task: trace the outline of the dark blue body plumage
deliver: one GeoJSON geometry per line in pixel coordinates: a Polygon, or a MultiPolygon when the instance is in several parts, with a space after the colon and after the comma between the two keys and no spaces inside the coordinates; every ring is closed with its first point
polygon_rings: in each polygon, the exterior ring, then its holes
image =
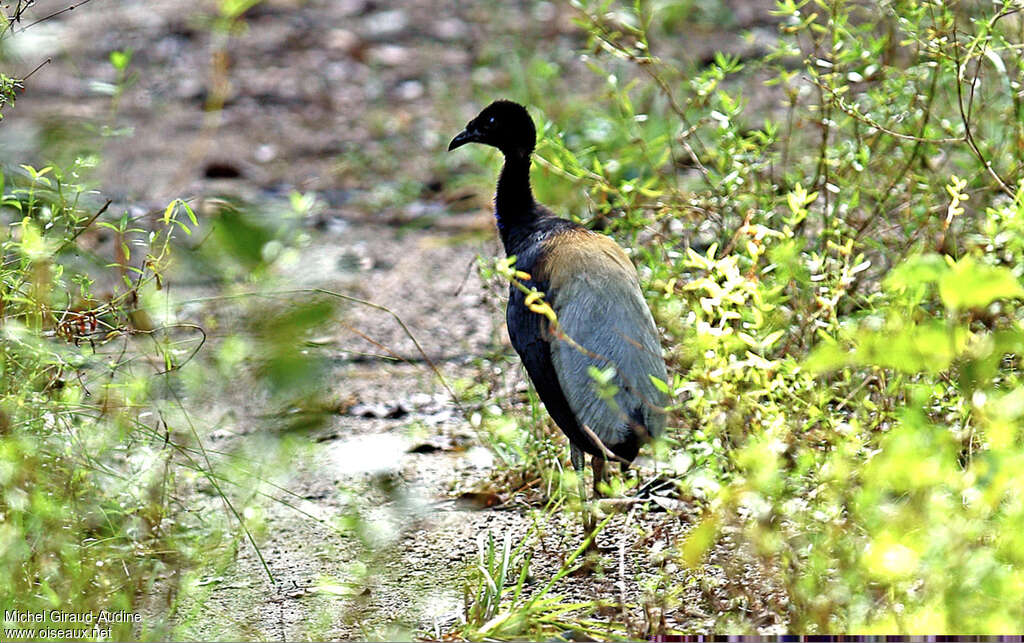
{"type": "MultiPolygon", "coordinates": [[[[547,319],[529,309],[524,303],[526,296],[521,290],[510,285],[506,319],[510,339],[541,399],[552,418],[572,443],[593,456],[604,457],[603,453],[583,432],[562,390],[552,364],[551,343],[547,319]]],[[[520,232],[527,233],[506,245],[506,255],[516,257],[516,269],[532,276],[524,285],[544,293],[550,303],[558,294],[553,292],[549,281],[541,278],[542,253],[545,241],[553,238],[568,228],[578,226],[566,220],[548,216],[537,220],[533,226],[520,232]]]]}
{"type": "Polygon", "coordinates": [[[495,212],[506,255],[516,257],[515,269],[531,275],[525,286],[542,291],[558,317],[557,325],[526,307],[524,293],[510,285],[507,319],[509,336],[550,416],[570,440],[573,465],[578,470],[583,467],[584,453],[591,454],[596,488],[606,460],[618,460],[625,468],[635,458],[642,443],[664,431],[666,399],[650,379],[668,380],[654,321],[642,295],[635,269],[623,251],[609,238],[557,217],[534,200],[529,181],[530,157],[537,138],[532,121],[522,105],[499,100],[486,108],[450,144],[449,151],[471,141],[495,146],[506,156],[495,196],[495,212]],[[591,369],[614,369],[615,395],[602,398],[595,389],[591,369]]]}

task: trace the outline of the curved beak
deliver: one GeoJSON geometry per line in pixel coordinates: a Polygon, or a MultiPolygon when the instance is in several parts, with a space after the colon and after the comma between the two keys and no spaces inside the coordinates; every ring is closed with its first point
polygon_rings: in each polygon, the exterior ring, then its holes
{"type": "Polygon", "coordinates": [[[479,133],[474,130],[465,129],[453,138],[448,147],[448,151],[451,151],[468,143],[479,141],[479,133]]]}

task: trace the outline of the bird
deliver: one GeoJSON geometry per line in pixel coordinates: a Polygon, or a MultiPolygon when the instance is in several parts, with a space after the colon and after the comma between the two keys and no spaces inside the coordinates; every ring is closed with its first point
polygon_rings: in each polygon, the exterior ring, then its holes
{"type": "MultiPolygon", "coordinates": [[[[539,291],[555,315],[538,314],[535,303],[540,295],[526,293],[511,282],[505,319],[510,340],[549,415],[569,440],[571,462],[579,480],[581,501],[585,501],[583,475],[586,455],[590,455],[595,496],[600,495],[599,484],[605,480],[605,462],[618,460],[624,473],[635,459],[642,444],[665,433],[667,394],[651,378],[668,381],[656,324],[640,287],[637,270],[621,247],[611,238],[557,215],[534,199],[530,181],[530,169],[537,138],[535,125],[526,108],[510,100],[498,100],[488,105],[450,141],[448,152],[473,142],[496,148],[505,156],[494,198],[495,223],[507,257],[515,257],[514,266],[527,292],[539,291]],[[601,395],[595,385],[592,366],[603,372],[614,368],[610,381],[615,395],[601,395]]],[[[584,511],[584,529],[589,531],[593,525],[584,511]]]]}

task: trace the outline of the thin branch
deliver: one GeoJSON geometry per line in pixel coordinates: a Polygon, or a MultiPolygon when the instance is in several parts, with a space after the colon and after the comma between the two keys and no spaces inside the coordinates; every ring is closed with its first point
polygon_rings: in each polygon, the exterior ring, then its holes
{"type": "Polygon", "coordinates": [[[582,430],[591,440],[595,446],[599,447],[606,459],[628,464],[629,464],[629,461],[611,452],[598,436],[584,423],[579,423],[579,425],[582,430]]]}
{"type": "Polygon", "coordinates": [[[457,396],[438,368],[426,353],[419,342],[399,315],[386,306],[333,291],[321,288],[312,288],[311,291],[359,304],[385,312],[391,316],[413,343],[423,359],[438,378],[451,397],[456,406],[463,415],[467,414],[457,396]]]}
{"type": "Polygon", "coordinates": [[[44,66],[52,62],[52,58],[48,58],[42,62],[35,68],[25,76],[18,80],[22,83],[27,80],[44,66]]]}
{"type": "Polygon", "coordinates": [[[628,631],[632,631],[632,625],[629,613],[627,608],[626,591],[625,554],[627,536],[630,532],[629,528],[636,513],[637,506],[633,505],[630,509],[625,520],[620,536],[618,552],[618,579],[620,619],[622,618],[628,631]]]}
{"type": "Polygon", "coordinates": [[[421,345],[401,317],[388,307],[352,296],[321,288],[282,290],[263,293],[258,292],[240,293],[233,295],[210,297],[194,298],[178,303],[192,303],[206,301],[237,299],[248,297],[271,297],[315,293],[321,294],[366,306],[385,312],[393,318],[414,345],[423,360],[431,369],[450,396],[456,406],[463,415],[467,414],[458,397],[436,365],[425,352],[421,345]]]}
{"type": "MultiPolygon", "coordinates": [[[[211,484],[225,506],[234,517],[243,531],[261,564],[264,571],[272,585],[276,586],[277,582],[262,552],[242,515],[221,487],[214,473],[214,469],[207,450],[190,415],[185,409],[184,403],[179,394],[176,387],[168,384],[167,389],[178,405],[193,437],[198,450],[207,468],[197,467],[211,484]]],[[[168,377],[166,371],[163,376],[168,377]]]]}
{"type": "Polygon", "coordinates": [[[928,138],[902,133],[888,128],[861,112],[855,107],[849,106],[844,99],[828,86],[824,85],[816,80],[805,76],[807,80],[828,92],[832,96],[834,104],[847,115],[891,136],[904,140],[933,144],[947,144],[964,142],[965,137],[936,138],[928,138]]]}
{"type": "Polygon", "coordinates": [[[953,45],[954,61],[956,68],[956,80],[957,104],[965,134],[964,138],[977,159],[982,163],[988,173],[998,184],[1004,193],[1012,199],[1016,196],[1015,192],[999,175],[993,168],[991,162],[985,158],[975,142],[971,129],[970,120],[965,109],[962,84],[961,80],[962,66],[960,56],[956,22],[954,16],[953,33],[953,45]]]}
{"type": "MultiPolygon", "coordinates": [[[[919,156],[924,141],[918,140],[914,144],[909,157],[901,168],[891,180],[882,197],[878,202],[873,215],[864,219],[857,228],[854,235],[855,240],[859,239],[870,223],[876,219],[889,201],[896,187],[904,178],[919,156]]],[[[932,68],[931,78],[926,102],[924,106],[924,116],[919,131],[922,138],[930,121],[932,110],[932,106],[936,92],[939,66],[935,64],[932,68]]]]}
{"type": "Polygon", "coordinates": [[[100,216],[106,212],[113,200],[108,199],[102,207],[93,215],[69,238],[53,253],[53,257],[57,255],[77,240],[78,237],[88,229],[100,216]]]}
{"type": "Polygon", "coordinates": [[[81,6],[91,2],[91,0],[80,0],[79,2],[52,13],[24,26],[16,32],[12,28],[10,33],[22,33],[29,28],[41,23],[49,20],[68,12],[72,11],[81,6]]]}

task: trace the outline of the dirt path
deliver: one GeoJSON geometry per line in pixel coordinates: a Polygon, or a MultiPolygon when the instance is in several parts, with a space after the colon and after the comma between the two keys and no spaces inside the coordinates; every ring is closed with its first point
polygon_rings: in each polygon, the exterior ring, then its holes
{"type": "MultiPolygon", "coordinates": [[[[275,279],[286,288],[324,288],[385,304],[404,320],[448,381],[487,382],[494,403],[504,412],[527,413],[524,376],[511,355],[502,325],[503,288],[482,282],[472,261],[499,251],[485,207],[489,186],[456,189],[458,171],[442,153],[445,142],[477,108],[481,94],[518,91],[502,52],[534,51],[560,66],[565,92],[586,86],[591,78],[573,53],[583,44],[567,9],[547,3],[504,3],[483,13],[471,3],[267,0],[248,14],[245,29],[229,41],[230,87],[219,119],[203,114],[216,79],[210,67],[219,40],[208,30],[215,3],[199,3],[187,13],[173,0],[126,0],[86,7],[28,30],[9,42],[26,70],[53,54],[0,127],[0,145],[11,158],[46,160],[59,150],[98,151],[97,184],[123,208],[160,208],[176,196],[237,195],[270,211],[286,209],[291,191],[313,193],[323,206],[300,224],[299,260],[278,269],[275,279]],[[107,84],[116,81],[108,53],[132,47],[132,78],[114,112],[107,84]],[[107,138],[79,140],[67,120],[117,130],[107,138]]],[[[481,489],[500,467],[409,339],[388,313],[346,304],[333,331],[316,340],[333,364],[323,385],[338,405],[325,426],[287,441],[285,472],[260,463],[254,487],[291,504],[239,493],[263,519],[255,539],[277,584],[271,584],[254,548],[238,534],[220,567],[195,571],[189,600],[151,596],[154,614],[172,607],[183,638],[333,639],[394,638],[443,634],[456,623],[464,607],[463,586],[483,535],[530,537],[532,592],[547,582],[580,541],[575,515],[563,510],[551,514],[506,493],[501,509],[474,509],[455,502],[463,492],[481,489]]],[[[721,613],[736,609],[762,612],[765,632],[781,625],[768,589],[754,567],[736,570],[724,543],[704,568],[688,572],[665,560],[695,519],[692,507],[679,518],[664,512],[616,515],[600,538],[608,553],[596,574],[564,579],[551,590],[569,602],[600,600],[610,605],[597,618],[615,622],[627,617],[614,606],[625,601],[636,634],[659,613],[643,611],[670,594],[666,626],[703,632],[721,613]]],[[[277,430],[240,377],[195,402],[206,448],[250,456],[277,430]]],[[[193,512],[225,511],[216,495],[198,479],[179,500],[193,512]]],[[[176,296],[187,299],[212,292],[193,271],[176,296]]],[[[217,314],[212,305],[182,305],[181,312],[199,319],[217,314]]],[[[67,3],[39,0],[33,10],[44,16],[67,3]]]]}

